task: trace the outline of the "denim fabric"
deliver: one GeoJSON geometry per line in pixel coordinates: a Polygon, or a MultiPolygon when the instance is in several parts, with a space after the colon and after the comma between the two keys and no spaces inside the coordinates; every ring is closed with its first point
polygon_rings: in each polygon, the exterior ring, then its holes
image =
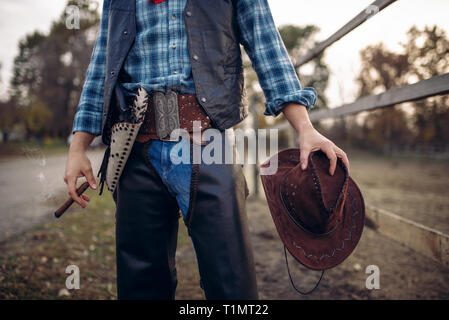
{"type": "MultiPolygon", "coordinates": [[[[174,164],[171,160],[170,154],[174,147],[178,145],[179,149],[177,148],[174,150],[183,150],[182,146],[177,144],[182,144],[186,143],[190,145],[190,140],[183,139],[179,142],[174,142],[157,140],[153,140],[148,151],[149,155],[149,160],[158,173],[171,195],[176,198],[179,206],[185,219],[189,207],[190,191],[191,169],[191,162],[186,163],[174,164]]],[[[177,154],[181,157],[181,153],[177,154]]]]}
{"type": "MultiPolygon", "coordinates": [[[[187,0],[171,0],[155,4],[146,0],[136,0],[136,37],[123,65],[121,81],[128,94],[132,95],[139,86],[143,86],[151,95],[153,91],[175,90],[179,93],[196,93],[192,74],[185,26],[182,14],[187,0]]],[[[312,88],[302,88],[285,46],[274,22],[267,0],[237,0],[236,19],[240,33],[240,41],[251,60],[266,98],[264,115],[277,116],[288,102],[295,102],[312,108],[316,101],[316,91],[312,88]]],[[[106,62],[108,34],[109,7],[111,0],[105,0],[103,10],[100,28],[87,72],[85,83],[71,132],[81,131],[97,134],[101,133],[102,116],[104,92],[103,92],[106,74],[106,62]]]]}

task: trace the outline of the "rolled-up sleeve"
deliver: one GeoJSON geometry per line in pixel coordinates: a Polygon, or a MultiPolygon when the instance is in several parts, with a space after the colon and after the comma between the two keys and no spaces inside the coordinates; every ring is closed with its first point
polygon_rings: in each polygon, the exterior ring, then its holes
{"type": "Polygon", "coordinates": [[[264,114],[269,115],[277,116],[288,103],[293,102],[303,105],[308,109],[315,105],[317,94],[315,89],[310,87],[302,89],[293,65],[289,57],[287,50],[275,25],[267,0],[237,0],[237,21],[240,31],[240,41],[251,60],[254,69],[257,75],[266,99],[265,106],[266,108],[264,114]]]}
{"type": "Polygon", "coordinates": [[[105,77],[106,62],[107,32],[108,28],[109,4],[110,0],[104,0],[102,15],[99,29],[87,71],[85,81],[73,124],[72,133],[79,131],[87,132],[96,135],[101,135],[101,130],[103,103],[103,93],[105,77]]]}

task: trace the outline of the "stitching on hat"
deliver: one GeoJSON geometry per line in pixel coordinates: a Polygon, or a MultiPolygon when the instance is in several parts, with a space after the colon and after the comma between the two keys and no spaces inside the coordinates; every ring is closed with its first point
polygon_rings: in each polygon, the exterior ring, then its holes
{"type": "MultiPolygon", "coordinates": [[[[348,171],[347,173],[347,169],[343,164],[342,168],[345,173],[345,177],[343,185],[339,192],[339,194],[334,204],[328,210],[324,202],[322,191],[321,182],[312,159],[315,155],[315,153],[311,153],[309,157],[310,159],[309,161],[312,172],[312,177],[314,181],[316,190],[319,198],[320,199],[320,203],[325,211],[326,212],[330,215],[332,214],[337,204],[341,198],[343,193],[344,186],[347,182],[349,178],[348,171]]],[[[337,165],[339,165],[339,159],[337,159],[337,165]]]]}
{"type": "Polygon", "coordinates": [[[355,219],[354,217],[359,213],[354,204],[355,200],[350,191],[350,185],[348,185],[348,194],[351,198],[352,200],[351,202],[351,206],[354,211],[353,215],[351,216],[352,224],[351,228],[349,229],[349,233],[348,237],[342,240],[342,244],[340,248],[337,248],[333,249],[333,251],[331,255],[324,253],[319,257],[315,255],[306,253],[303,247],[299,246],[293,240],[292,244],[297,248],[302,250],[304,254],[305,257],[309,259],[314,258],[320,260],[321,260],[326,257],[331,258],[335,255],[336,251],[343,251],[344,249],[345,243],[343,242],[351,240],[352,236],[352,229],[356,229],[355,219]]]}

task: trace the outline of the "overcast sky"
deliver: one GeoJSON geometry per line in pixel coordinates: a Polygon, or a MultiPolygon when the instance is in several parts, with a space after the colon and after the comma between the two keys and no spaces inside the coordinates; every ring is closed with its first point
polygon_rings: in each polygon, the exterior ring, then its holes
{"type": "MultiPolygon", "coordinates": [[[[399,0],[336,43],[326,51],[326,61],[330,66],[332,75],[329,88],[325,94],[330,98],[329,105],[335,106],[345,102],[350,102],[354,95],[356,88],[353,80],[359,67],[359,50],[369,45],[383,41],[390,49],[399,50],[398,42],[405,40],[406,31],[413,25],[420,27],[437,24],[449,34],[449,0],[399,0]]],[[[61,13],[65,5],[66,0],[0,0],[0,10],[2,18],[0,22],[0,60],[2,64],[0,94],[4,94],[11,75],[12,62],[17,52],[17,43],[24,35],[37,29],[45,32],[49,30],[51,21],[56,19],[61,13]]],[[[284,24],[295,24],[299,25],[312,24],[319,26],[321,30],[318,36],[318,40],[325,39],[373,2],[373,0],[344,0],[340,1],[330,0],[269,0],[270,7],[275,21],[278,26],[284,24]]]]}

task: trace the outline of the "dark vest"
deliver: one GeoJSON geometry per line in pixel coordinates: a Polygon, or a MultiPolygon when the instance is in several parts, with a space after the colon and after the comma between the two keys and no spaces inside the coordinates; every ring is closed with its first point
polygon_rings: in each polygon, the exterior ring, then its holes
{"type": "MultiPolygon", "coordinates": [[[[187,0],[183,14],[188,42],[188,48],[197,98],[215,127],[222,130],[232,127],[244,119],[246,115],[243,106],[244,82],[242,63],[239,41],[239,32],[236,20],[234,0],[187,0]]],[[[104,87],[104,100],[102,126],[103,141],[107,144],[111,122],[110,117],[110,106],[114,101],[114,90],[121,69],[136,36],[136,5],[134,0],[110,0],[106,66],[106,75],[104,87]]]]}

